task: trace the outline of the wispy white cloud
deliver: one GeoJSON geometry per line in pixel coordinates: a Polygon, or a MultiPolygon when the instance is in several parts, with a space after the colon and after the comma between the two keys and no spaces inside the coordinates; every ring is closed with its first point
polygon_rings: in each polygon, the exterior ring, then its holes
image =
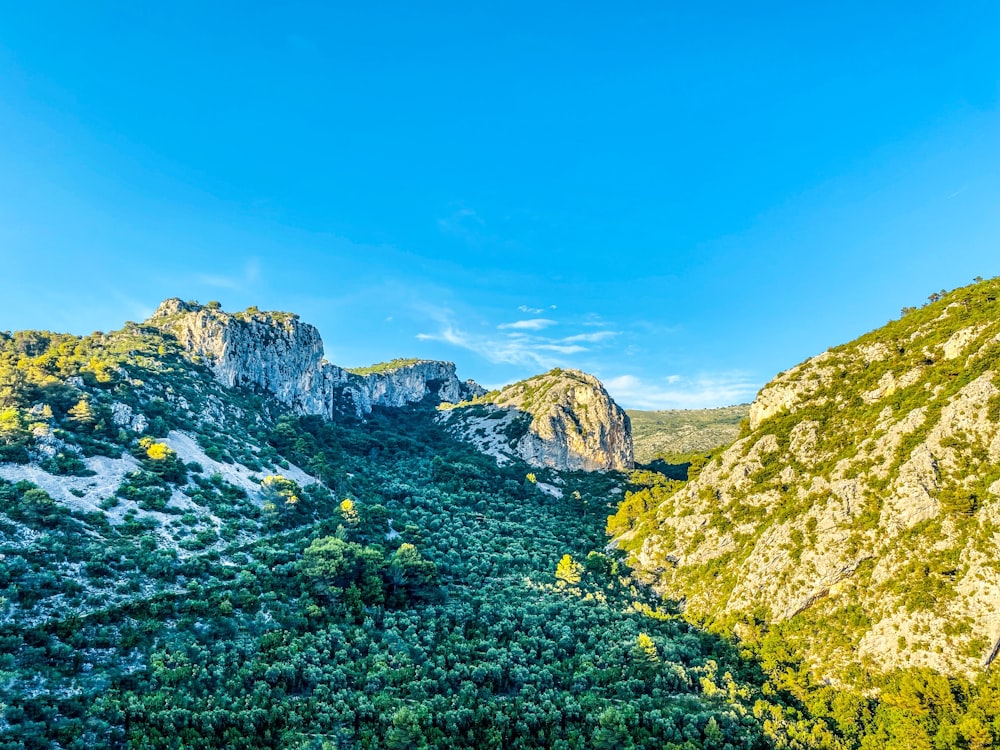
{"type": "Polygon", "coordinates": [[[448,324],[435,333],[417,333],[418,340],[444,342],[473,352],[493,363],[538,367],[545,369],[557,366],[562,361],[536,346],[525,336],[487,336],[471,333],[448,324]]]}
{"type": "Polygon", "coordinates": [[[548,310],[556,310],[558,305],[552,304],[547,307],[531,307],[527,305],[520,305],[517,309],[521,312],[534,315],[539,315],[548,310]]]}
{"type": "Polygon", "coordinates": [[[594,343],[618,336],[621,332],[605,330],[593,333],[577,334],[565,337],[561,340],[564,342],[579,342],[594,343]]]}
{"type": "Polygon", "coordinates": [[[467,242],[474,243],[481,241],[485,227],[485,222],[473,208],[462,207],[457,209],[447,216],[437,220],[438,226],[443,233],[457,237],[467,242]]]}
{"type": "Polygon", "coordinates": [[[502,330],[506,329],[529,330],[540,330],[557,324],[556,320],[541,318],[519,320],[514,322],[501,324],[496,327],[502,330]]]}
{"type": "Polygon", "coordinates": [[[604,379],[605,386],[615,401],[629,408],[646,409],[687,409],[710,408],[747,402],[753,398],[760,385],[752,381],[746,373],[736,372],[708,373],[693,377],[674,375],[648,380],[629,374],[604,379]]]}
{"type": "Polygon", "coordinates": [[[578,333],[573,331],[575,323],[546,318],[532,318],[501,324],[485,333],[471,331],[468,326],[457,323],[457,316],[449,309],[424,305],[421,309],[426,316],[438,324],[438,330],[418,333],[417,338],[426,341],[438,341],[472,351],[491,362],[547,369],[558,366],[573,366],[570,357],[590,352],[601,347],[619,332],[609,331],[578,333]],[[546,330],[557,326],[562,330],[570,329],[570,334],[561,336],[553,335],[546,330]]]}
{"type": "Polygon", "coordinates": [[[588,351],[588,348],[583,346],[562,344],[537,344],[536,348],[543,351],[548,351],[557,352],[563,354],[573,354],[588,351]]]}
{"type": "Polygon", "coordinates": [[[260,265],[257,258],[249,258],[239,272],[234,274],[215,274],[199,273],[195,275],[195,281],[206,286],[242,291],[252,288],[260,276],[260,265]]]}

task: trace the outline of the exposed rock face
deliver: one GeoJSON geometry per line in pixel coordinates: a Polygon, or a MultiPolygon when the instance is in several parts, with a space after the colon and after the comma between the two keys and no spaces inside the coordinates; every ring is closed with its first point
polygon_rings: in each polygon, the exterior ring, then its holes
{"type": "Polygon", "coordinates": [[[858,661],[876,671],[912,665],[971,675],[984,668],[1000,636],[1000,396],[1000,283],[993,281],[962,289],[848,345],[831,350],[779,375],[762,390],[750,411],[750,430],[692,480],[618,539],[664,594],[685,600],[692,613],[731,618],[746,615],[793,622],[787,633],[800,633],[805,653],[831,671],[858,661]]]}
{"type": "Polygon", "coordinates": [[[627,470],[633,467],[633,451],[629,417],[611,398],[597,378],[576,370],[554,370],[548,373],[508,386],[501,390],[444,412],[442,418],[454,432],[502,461],[516,456],[535,466],[569,470],[627,470]]]}
{"type": "Polygon", "coordinates": [[[485,389],[472,381],[459,381],[455,374],[454,363],[420,359],[384,372],[375,372],[360,376],[349,372],[343,384],[361,410],[368,413],[373,405],[398,407],[421,400],[429,394],[433,393],[440,402],[453,403],[485,393],[485,389]]]}
{"type": "Polygon", "coordinates": [[[355,374],[323,359],[323,343],[316,328],[300,321],[296,314],[264,312],[253,309],[231,315],[218,309],[170,299],[162,303],[147,323],[173,333],[190,356],[209,365],[220,382],[229,387],[240,386],[263,389],[300,413],[330,416],[346,396],[358,415],[370,412],[373,406],[400,406],[419,401],[430,395],[440,401],[455,402],[480,394],[482,390],[476,383],[458,381],[453,363],[424,360],[409,360],[365,374],[355,374]]]}
{"type": "MultiPolygon", "coordinates": [[[[425,360],[400,360],[354,372],[325,361],[319,331],[292,314],[249,310],[235,314],[171,298],[161,305],[147,323],[173,334],[190,357],[211,367],[218,381],[229,387],[239,386],[263,389],[299,413],[332,416],[346,400],[359,416],[378,406],[398,407],[430,397],[439,402],[453,403],[484,396],[486,391],[472,381],[458,381],[453,363],[425,360]]],[[[465,408],[453,412],[456,431],[465,436],[475,423],[477,431],[490,433],[497,444],[482,447],[497,456],[517,456],[534,465],[568,469],[628,469],[634,464],[628,418],[594,377],[575,371],[555,371],[508,387],[476,407],[481,410],[504,411],[500,418],[488,419],[485,431],[465,408]]]]}

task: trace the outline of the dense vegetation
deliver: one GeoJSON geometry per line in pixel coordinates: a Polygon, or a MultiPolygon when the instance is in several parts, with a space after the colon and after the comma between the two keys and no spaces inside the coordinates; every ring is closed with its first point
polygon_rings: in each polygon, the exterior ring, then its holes
{"type": "Polygon", "coordinates": [[[609,531],[667,595],[685,598],[687,616],[719,633],[738,633],[742,644],[776,681],[810,706],[814,716],[834,720],[844,738],[863,747],[989,747],[1000,738],[998,681],[992,665],[998,580],[996,439],[1000,417],[997,371],[1000,366],[1000,284],[996,279],[938,295],[925,307],[905,309],[903,318],[782,374],[763,390],[759,403],[775,405],[744,428],[734,445],[694,471],[692,484],[664,483],[630,493],[609,521],[609,531]],[[849,723],[837,718],[838,704],[854,706],[849,723]]]}
{"type": "Polygon", "coordinates": [[[627,410],[631,423],[635,458],[638,463],[649,463],[657,460],[669,463],[678,463],[692,453],[709,451],[731,444],[738,436],[740,422],[748,416],[749,404],[741,404],[711,409],[644,410],[627,410]]]}
{"type": "Polygon", "coordinates": [[[820,680],[795,644],[808,636],[804,622],[744,622],[738,641],[718,622],[695,622],[678,604],[657,598],[626,566],[623,551],[607,548],[606,521],[615,535],[638,528],[712,461],[712,454],[688,455],[682,473],[554,473],[513,462],[503,467],[443,432],[429,404],[333,421],[291,415],[262,394],[219,386],[205,367],[186,360],[171,337],[150,326],[128,325],[123,331],[80,338],[37,331],[0,336],[0,748],[408,748],[412,747],[695,748],[987,748],[1000,736],[1000,680],[993,671],[973,682],[924,670],[898,671],[853,689],[820,680]],[[197,461],[182,457],[185,434],[200,453],[197,461]],[[101,484],[112,466],[121,474],[113,486],[101,484]]]}
{"type": "Polygon", "coordinates": [[[219,388],[206,369],[183,360],[170,338],[149,327],[133,326],[123,332],[77,339],[41,333],[4,336],[3,405],[10,429],[3,434],[7,476],[51,458],[45,486],[71,489],[58,499],[26,479],[0,480],[0,542],[1,748],[100,747],[765,747],[793,736],[831,736],[763,685],[761,673],[723,640],[693,627],[636,583],[617,557],[606,553],[603,522],[622,491],[618,474],[550,474],[515,463],[503,468],[437,428],[432,407],[378,411],[363,421],[292,417],[257,394],[219,388]],[[89,504],[97,459],[133,466],[96,506],[89,504]],[[183,461],[168,445],[180,428],[197,440],[205,464],[183,461]],[[253,493],[230,482],[222,468],[247,466],[260,483],[253,493]],[[304,486],[283,475],[295,463],[319,481],[304,486]]]}

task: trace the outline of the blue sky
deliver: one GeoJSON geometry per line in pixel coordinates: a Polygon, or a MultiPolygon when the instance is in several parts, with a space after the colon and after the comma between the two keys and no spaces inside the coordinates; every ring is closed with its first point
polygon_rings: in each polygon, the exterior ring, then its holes
{"type": "Polygon", "coordinates": [[[498,386],[558,365],[598,374],[621,404],[638,408],[703,407],[746,401],[778,371],[884,323],[932,292],[1000,274],[1000,6],[995,3],[770,3],[298,3],[36,3],[0,3],[0,329],[42,328],[87,334],[143,318],[168,296],[295,311],[322,331],[329,360],[350,367],[407,355],[453,360],[461,376],[498,386]]]}

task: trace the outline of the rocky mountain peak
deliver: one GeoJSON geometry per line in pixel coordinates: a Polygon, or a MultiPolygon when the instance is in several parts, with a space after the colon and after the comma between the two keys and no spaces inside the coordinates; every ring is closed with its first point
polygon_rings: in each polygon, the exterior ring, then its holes
{"type": "Polygon", "coordinates": [[[317,329],[290,313],[261,311],[253,307],[238,313],[227,313],[216,304],[201,305],[174,298],[163,301],[147,323],[174,335],[190,357],[211,367],[217,379],[226,386],[260,388],[300,413],[332,416],[346,400],[358,415],[370,412],[373,406],[400,406],[419,401],[429,396],[439,401],[454,402],[477,395],[482,390],[474,383],[458,381],[453,363],[428,360],[400,360],[352,372],[323,359],[323,342],[317,329]]]}
{"type": "Polygon", "coordinates": [[[627,470],[633,467],[633,450],[629,417],[613,400],[596,377],[577,370],[555,370],[511,385],[444,412],[443,418],[454,432],[473,442],[502,461],[515,456],[535,466],[571,470],[627,470]]]}
{"type": "Polygon", "coordinates": [[[575,370],[555,370],[489,394],[473,381],[459,381],[452,362],[417,359],[399,359],[365,368],[345,369],[323,359],[323,343],[318,331],[292,314],[251,309],[236,313],[225,312],[215,303],[203,305],[174,298],[164,301],[146,323],[173,335],[191,359],[209,366],[218,381],[228,387],[246,387],[263,390],[299,413],[332,417],[346,404],[359,416],[378,406],[398,407],[428,399],[447,404],[467,403],[447,416],[459,435],[479,424],[480,411],[487,410],[495,415],[487,421],[488,432],[505,444],[503,448],[484,447],[495,455],[517,456],[533,465],[570,470],[630,469],[634,461],[629,419],[594,376],[575,370]]]}

